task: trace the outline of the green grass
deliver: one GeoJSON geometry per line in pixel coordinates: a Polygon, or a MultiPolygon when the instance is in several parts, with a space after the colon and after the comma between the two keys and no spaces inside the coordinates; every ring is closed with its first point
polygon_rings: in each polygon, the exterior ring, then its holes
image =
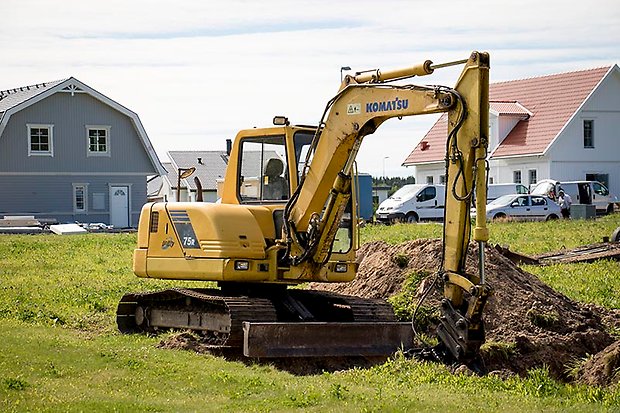
{"type": "MultiPolygon", "coordinates": [[[[603,411],[620,409],[620,390],[560,384],[552,379],[544,368],[531,371],[527,378],[474,377],[450,374],[445,367],[397,358],[379,366],[311,376],[296,376],[263,364],[247,365],[213,356],[156,348],[161,338],[116,333],[114,316],[116,304],[124,292],[166,288],[181,283],[137,278],[131,273],[131,257],[136,238],[133,234],[91,234],[83,236],[64,237],[49,235],[22,236],[10,235],[0,236],[0,411],[251,411],[466,411],[603,411]]],[[[491,224],[492,242],[508,244],[515,250],[533,254],[597,241],[620,224],[620,215],[594,221],[520,224],[513,223],[491,224]]],[[[552,286],[579,300],[620,308],[614,293],[620,290],[617,262],[600,261],[592,264],[576,264],[529,268],[552,286]]],[[[442,226],[432,224],[365,228],[362,233],[363,240],[385,239],[393,243],[421,237],[439,237],[442,226]]],[[[405,312],[410,311],[405,294],[394,299],[405,312]]],[[[507,351],[500,342],[488,351],[507,351]]],[[[408,282],[415,283],[420,274],[412,274],[408,282]]],[[[203,284],[189,282],[182,284],[197,287],[203,284]]]]}
{"type": "Polygon", "coordinates": [[[89,235],[59,237],[51,235],[0,236],[0,318],[15,319],[35,324],[60,325],[78,329],[94,331],[103,330],[114,331],[114,315],[119,298],[126,292],[158,289],[180,284],[175,282],[137,278],[131,271],[132,254],[136,241],[136,234],[87,234],[89,235]]]}
{"type": "MultiPolygon", "coordinates": [[[[563,248],[572,248],[583,245],[600,242],[604,236],[609,237],[616,228],[620,227],[620,212],[593,220],[560,220],[545,222],[488,222],[490,237],[489,244],[509,245],[513,250],[532,255],[559,250],[563,248]]],[[[442,238],[442,223],[423,223],[421,224],[397,224],[389,226],[381,225],[368,225],[362,230],[362,243],[381,240],[391,244],[397,244],[408,240],[420,238],[442,238]]]]}
{"type": "Polygon", "coordinates": [[[530,411],[595,411],[619,405],[618,393],[592,388],[563,385],[552,380],[545,369],[533,370],[526,379],[512,378],[505,381],[495,377],[474,377],[451,374],[441,365],[414,362],[400,357],[370,369],[360,369],[309,376],[293,376],[266,365],[246,365],[207,355],[155,348],[158,338],[107,334],[90,337],[72,329],[44,326],[34,326],[23,322],[3,320],[0,324],[0,410],[5,411],[231,411],[289,411],[293,410],[358,412],[363,411],[478,411],[501,410],[509,412],[530,411]]]}

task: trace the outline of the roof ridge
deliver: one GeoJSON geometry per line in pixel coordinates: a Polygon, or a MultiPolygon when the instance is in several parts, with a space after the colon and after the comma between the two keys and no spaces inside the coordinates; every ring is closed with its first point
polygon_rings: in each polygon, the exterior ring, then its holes
{"type": "Polygon", "coordinates": [[[0,90],[0,100],[12,95],[22,92],[39,89],[45,88],[50,86],[55,85],[67,80],[68,78],[63,79],[52,81],[39,83],[31,85],[23,86],[5,90],[0,90]]]}
{"type": "Polygon", "coordinates": [[[537,76],[532,76],[519,79],[515,79],[491,83],[491,85],[497,85],[523,81],[527,80],[542,79],[553,77],[563,76],[573,74],[588,72],[604,69],[608,71],[615,65],[611,64],[609,65],[596,67],[592,68],[577,70],[556,73],[537,76]]]}
{"type": "Polygon", "coordinates": [[[33,89],[37,89],[50,86],[50,85],[60,83],[68,79],[69,78],[63,79],[58,80],[39,83],[31,85],[23,86],[5,90],[0,90],[0,95],[7,95],[33,89]]]}

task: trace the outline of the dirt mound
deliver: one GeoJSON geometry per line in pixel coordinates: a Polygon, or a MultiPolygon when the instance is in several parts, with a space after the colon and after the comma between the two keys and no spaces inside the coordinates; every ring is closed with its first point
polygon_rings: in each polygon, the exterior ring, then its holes
{"type": "MultiPolygon", "coordinates": [[[[606,322],[612,320],[604,309],[578,303],[551,288],[533,275],[524,271],[490,247],[485,250],[487,282],[492,286],[494,293],[490,298],[484,313],[487,341],[483,355],[488,371],[510,371],[522,375],[532,368],[547,366],[556,378],[568,380],[568,367],[577,360],[604,349],[615,340],[607,333],[606,322]]],[[[389,245],[381,241],[365,244],[358,251],[359,273],[353,282],[343,285],[312,284],[312,288],[332,291],[364,297],[387,298],[399,292],[408,273],[425,271],[431,274],[420,285],[428,285],[440,265],[442,245],[440,240],[416,240],[397,245],[389,245]]],[[[477,245],[472,242],[466,265],[468,272],[475,273],[477,266],[477,245]]],[[[430,295],[430,300],[437,300],[440,295],[436,292],[430,295]]]]}
{"type": "Polygon", "coordinates": [[[597,354],[587,360],[579,370],[577,376],[577,380],[581,383],[596,386],[608,386],[620,383],[620,341],[616,341],[597,354]]]}

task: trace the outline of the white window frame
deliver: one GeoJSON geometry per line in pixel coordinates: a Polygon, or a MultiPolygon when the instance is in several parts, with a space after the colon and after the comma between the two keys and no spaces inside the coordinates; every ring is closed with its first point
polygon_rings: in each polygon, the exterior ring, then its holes
{"type": "Polygon", "coordinates": [[[430,176],[426,176],[426,184],[433,184],[434,182],[434,176],[432,175],[428,175],[430,176]]]}
{"type": "Polygon", "coordinates": [[[536,168],[532,168],[534,169],[528,169],[528,185],[536,184],[538,181],[538,173],[536,168]],[[532,173],[533,173],[535,178],[535,182],[532,182],[532,173]]]}
{"type": "Polygon", "coordinates": [[[522,183],[523,178],[522,175],[522,171],[520,170],[513,170],[513,183],[523,184],[522,183]],[[518,178],[519,178],[517,182],[517,172],[518,174],[518,178]]]}
{"type": "Polygon", "coordinates": [[[27,138],[28,152],[28,156],[47,156],[54,157],[53,132],[54,124],[27,124],[27,138]],[[49,151],[32,151],[31,132],[32,129],[48,129],[49,145],[49,151]]]}
{"type": "Polygon", "coordinates": [[[86,143],[87,155],[88,157],[107,156],[111,156],[110,147],[110,132],[111,126],[107,125],[86,125],[86,143]],[[89,134],[91,130],[105,130],[106,136],[105,135],[106,143],[106,151],[90,151],[90,138],[89,134]]]}
{"type": "Polygon", "coordinates": [[[73,186],[72,197],[73,209],[74,213],[87,213],[88,209],[88,183],[73,183],[72,186],[73,186]],[[78,208],[77,201],[76,197],[78,188],[81,188],[83,192],[83,208],[78,208]]]}
{"type": "Polygon", "coordinates": [[[589,118],[587,119],[583,119],[582,125],[583,145],[584,149],[594,149],[595,147],[595,135],[594,137],[595,131],[594,132],[595,126],[595,119],[589,118]],[[591,145],[587,146],[586,145],[586,122],[590,122],[591,127],[590,130],[590,137],[591,145]]]}

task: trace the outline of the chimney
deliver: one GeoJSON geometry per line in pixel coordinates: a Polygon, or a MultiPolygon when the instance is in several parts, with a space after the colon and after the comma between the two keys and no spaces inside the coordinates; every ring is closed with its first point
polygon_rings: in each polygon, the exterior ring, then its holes
{"type": "Polygon", "coordinates": [[[232,140],[230,139],[226,139],[226,151],[227,155],[230,155],[232,148],[232,140]]]}
{"type": "Polygon", "coordinates": [[[203,165],[202,159],[203,158],[199,157],[198,156],[197,161],[199,165],[203,165]]]}

